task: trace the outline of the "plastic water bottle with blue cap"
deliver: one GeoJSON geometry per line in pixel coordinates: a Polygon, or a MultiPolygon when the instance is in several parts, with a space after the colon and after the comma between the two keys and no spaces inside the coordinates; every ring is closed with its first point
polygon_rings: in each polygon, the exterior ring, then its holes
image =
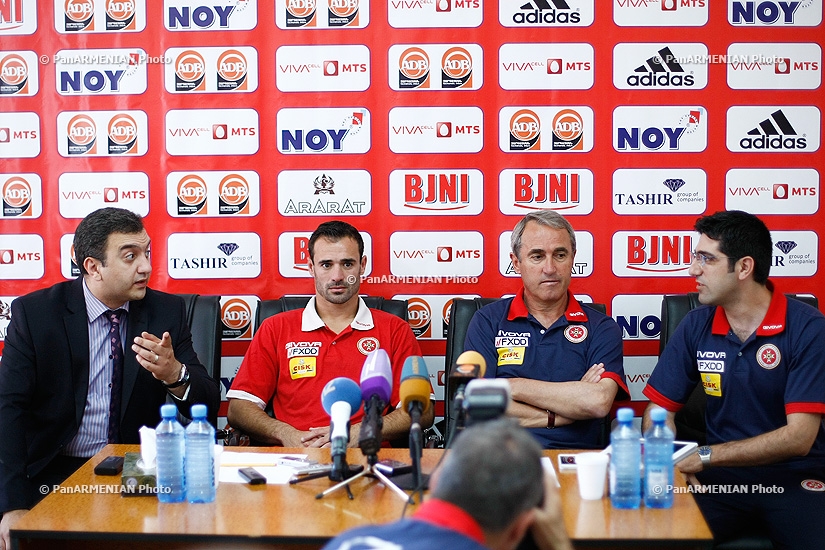
{"type": "Polygon", "coordinates": [[[215,431],[211,424],[206,420],[207,410],[206,405],[196,404],[191,407],[192,421],[185,430],[185,455],[186,492],[188,503],[204,503],[213,502],[216,497],[216,485],[214,463],[215,431]]]}
{"type": "Polygon", "coordinates": [[[609,466],[609,482],[611,503],[615,508],[634,509],[640,507],[641,495],[641,482],[640,478],[641,456],[641,433],[633,424],[633,410],[629,408],[620,408],[617,412],[618,424],[611,434],[611,456],[609,466]]]}

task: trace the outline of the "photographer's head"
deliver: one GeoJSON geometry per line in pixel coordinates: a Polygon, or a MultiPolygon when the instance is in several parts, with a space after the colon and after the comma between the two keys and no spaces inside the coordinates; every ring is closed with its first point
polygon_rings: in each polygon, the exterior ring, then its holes
{"type": "Polygon", "coordinates": [[[476,424],[464,430],[458,438],[434,478],[432,496],[460,507],[475,519],[485,533],[489,546],[503,548],[518,544],[533,520],[533,509],[541,503],[544,492],[543,471],[541,464],[541,449],[532,436],[511,419],[503,418],[476,424]]]}

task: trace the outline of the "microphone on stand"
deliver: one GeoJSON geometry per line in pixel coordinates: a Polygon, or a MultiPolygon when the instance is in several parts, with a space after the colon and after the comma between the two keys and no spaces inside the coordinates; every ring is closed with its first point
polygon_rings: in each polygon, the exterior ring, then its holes
{"type": "Polygon", "coordinates": [[[349,440],[350,418],[360,408],[362,393],[357,383],[347,377],[338,377],[328,382],[322,390],[321,399],[324,410],[331,416],[330,434],[331,455],[333,462],[330,478],[334,480],[344,479],[346,467],[346,450],[349,440]]]}
{"type": "MultiPolygon", "coordinates": [[[[464,410],[465,388],[470,381],[475,379],[484,377],[486,370],[486,361],[480,353],[475,351],[465,351],[458,357],[449,374],[449,383],[451,387],[455,387],[454,396],[450,412],[451,433],[464,427],[464,410]]],[[[449,447],[450,440],[447,444],[449,447]]]]}
{"type": "Polygon", "coordinates": [[[390,399],[392,390],[392,373],[389,357],[386,351],[382,349],[377,349],[368,354],[362,369],[360,381],[360,387],[364,402],[364,416],[361,426],[359,442],[359,446],[371,465],[377,461],[377,454],[381,447],[383,420],[382,414],[390,399]]]}
{"type": "Polygon", "coordinates": [[[429,409],[431,388],[427,368],[423,357],[417,356],[411,356],[406,359],[403,366],[399,390],[402,405],[404,410],[408,412],[412,420],[410,429],[409,442],[412,465],[413,488],[417,488],[421,483],[421,458],[423,446],[423,434],[420,422],[421,415],[429,409]]]}

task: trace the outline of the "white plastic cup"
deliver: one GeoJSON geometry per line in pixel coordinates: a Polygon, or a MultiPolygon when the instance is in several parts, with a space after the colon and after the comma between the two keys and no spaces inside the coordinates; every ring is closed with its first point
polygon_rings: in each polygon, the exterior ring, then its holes
{"type": "Polygon", "coordinates": [[[577,473],[579,491],[580,497],[584,500],[596,500],[600,499],[604,496],[605,482],[609,459],[608,454],[597,452],[584,452],[576,455],[577,473]]]}

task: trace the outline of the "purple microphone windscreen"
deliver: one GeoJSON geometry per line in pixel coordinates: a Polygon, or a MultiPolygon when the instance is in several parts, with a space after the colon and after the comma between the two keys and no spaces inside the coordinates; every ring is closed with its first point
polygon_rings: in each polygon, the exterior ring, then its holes
{"type": "Polygon", "coordinates": [[[331,415],[331,409],[333,404],[340,401],[343,401],[349,404],[353,413],[357,412],[361,405],[362,394],[361,390],[356,382],[346,377],[338,377],[328,382],[323,389],[321,397],[323,407],[326,412],[331,415]]]}
{"type": "Polygon", "coordinates": [[[373,395],[377,395],[383,402],[388,403],[390,399],[392,391],[392,372],[389,357],[386,351],[380,348],[369,353],[364,363],[361,373],[361,391],[364,401],[369,400],[373,395]]]}
{"type": "Polygon", "coordinates": [[[411,402],[419,402],[422,406],[422,412],[426,412],[429,409],[431,388],[430,384],[428,371],[423,357],[417,356],[411,356],[406,359],[403,365],[399,389],[399,393],[403,408],[405,411],[411,402]]]}

